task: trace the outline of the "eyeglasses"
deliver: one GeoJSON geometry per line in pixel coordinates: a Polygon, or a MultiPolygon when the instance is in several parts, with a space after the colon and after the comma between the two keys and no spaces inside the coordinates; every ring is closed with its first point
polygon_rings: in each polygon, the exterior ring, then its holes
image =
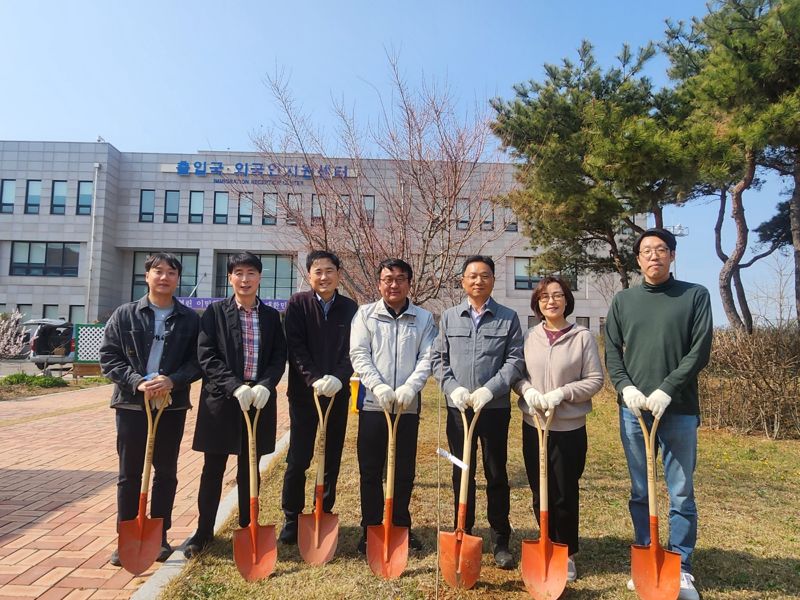
{"type": "Polygon", "coordinates": [[[489,281],[494,277],[490,274],[473,274],[466,276],[465,274],[464,279],[470,282],[474,282],[478,280],[485,282],[489,281]]]}
{"type": "Polygon", "coordinates": [[[659,246],[655,248],[645,248],[640,251],[639,255],[645,258],[649,258],[655,255],[659,257],[663,257],[667,256],[670,251],[667,246],[659,246]]]}
{"type": "Polygon", "coordinates": [[[557,302],[562,300],[566,297],[564,293],[555,293],[551,295],[545,294],[541,295],[538,300],[541,303],[547,303],[552,299],[557,302]]]}
{"type": "Polygon", "coordinates": [[[389,277],[385,277],[380,279],[381,283],[387,286],[391,286],[396,283],[399,286],[406,284],[409,280],[407,277],[401,276],[395,278],[389,277]]]}

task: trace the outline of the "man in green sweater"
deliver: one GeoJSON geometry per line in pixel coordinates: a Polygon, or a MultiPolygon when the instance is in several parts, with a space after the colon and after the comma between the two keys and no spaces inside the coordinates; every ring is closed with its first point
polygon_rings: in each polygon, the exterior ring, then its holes
{"type": "MultiPolygon", "coordinates": [[[[643,438],[637,415],[641,414],[650,428],[656,418],[660,419],[657,433],[670,500],[670,524],[669,549],[681,554],[681,600],[699,599],[691,572],[691,560],[697,537],[697,513],[694,496],[693,476],[697,454],[697,429],[700,424],[697,373],[708,364],[713,330],[709,294],[704,286],[676,280],[670,273],[670,266],[675,259],[676,239],[668,230],[653,228],[644,231],[633,246],[644,280],[641,285],[619,292],[612,300],[606,323],[606,365],[612,382],[618,393],[620,433],[632,483],[629,507],[634,527],[636,544],[650,545],[648,501],[647,470],[643,438]]],[[[633,589],[632,579],[627,588],[633,589]]]]}

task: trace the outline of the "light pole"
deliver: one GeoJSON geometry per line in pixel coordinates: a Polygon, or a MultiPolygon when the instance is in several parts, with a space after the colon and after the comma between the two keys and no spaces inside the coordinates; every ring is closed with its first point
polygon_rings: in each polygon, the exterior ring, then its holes
{"type": "MultiPolygon", "coordinates": [[[[676,224],[678,225],[666,226],[665,225],[664,229],[670,232],[676,237],[686,237],[689,233],[689,228],[684,226],[680,224],[676,224]]],[[[674,263],[674,276],[677,280],[677,252],[676,257],[674,263]]]]}

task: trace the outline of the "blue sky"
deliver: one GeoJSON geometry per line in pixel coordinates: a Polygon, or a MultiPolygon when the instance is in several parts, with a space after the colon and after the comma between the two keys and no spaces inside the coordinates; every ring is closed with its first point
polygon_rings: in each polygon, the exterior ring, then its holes
{"type": "MultiPolygon", "coordinates": [[[[423,76],[446,82],[466,107],[496,96],[511,97],[513,83],[542,78],[543,64],[574,56],[582,38],[593,42],[600,64],[609,66],[625,41],[634,47],[662,38],[665,18],[686,20],[706,12],[704,0],[544,1],[362,1],[283,3],[249,1],[211,2],[202,0],[190,3],[145,0],[133,2],[2,0],[0,48],[5,59],[0,107],[1,139],[94,141],[99,135],[122,151],[191,153],[201,149],[252,150],[251,134],[279,118],[263,80],[265,73],[283,69],[290,76],[292,92],[318,124],[331,123],[331,98],[342,98],[363,121],[377,114],[376,91],[388,93],[387,50],[398,54],[402,71],[411,83],[423,76]]],[[[690,234],[678,241],[678,277],[699,282],[711,289],[717,324],[725,321],[718,299],[717,275],[721,264],[714,253],[713,226],[717,206],[710,202],[668,211],[667,222],[687,226],[690,234]]],[[[760,194],[748,193],[745,206],[751,229],[771,215],[783,189],[780,181],[769,181],[760,194]]],[[[771,276],[766,268],[756,269],[744,277],[751,288],[769,286],[771,276]]],[[[657,83],[666,84],[664,58],[650,62],[649,73],[657,83]]]]}

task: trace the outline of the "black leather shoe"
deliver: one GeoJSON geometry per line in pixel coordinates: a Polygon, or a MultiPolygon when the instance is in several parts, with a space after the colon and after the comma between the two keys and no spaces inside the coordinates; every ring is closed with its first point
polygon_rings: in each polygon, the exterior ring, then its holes
{"type": "Polygon", "coordinates": [[[421,541],[411,532],[409,532],[408,540],[409,548],[415,551],[423,551],[424,547],[421,541]]]}
{"type": "Polygon", "coordinates": [[[162,541],[161,549],[156,561],[162,563],[166,561],[170,557],[173,552],[173,549],[168,542],[162,541]]]}
{"type": "Polygon", "coordinates": [[[287,519],[284,524],[279,536],[279,540],[282,544],[293,545],[297,544],[297,529],[298,525],[296,520],[292,521],[287,519]]]}
{"type": "Polygon", "coordinates": [[[365,534],[364,536],[363,534],[358,543],[357,548],[358,553],[362,555],[366,555],[366,547],[367,543],[365,534]]]}
{"type": "Polygon", "coordinates": [[[213,539],[213,537],[204,537],[196,534],[186,543],[183,551],[186,558],[189,559],[203,552],[213,539]]]}
{"type": "Polygon", "coordinates": [[[121,567],[122,565],[119,556],[119,554],[117,549],[115,549],[112,553],[109,562],[112,565],[116,567],[121,567]]]}
{"type": "Polygon", "coordinates": [[[494,558],[497,566],[502,569],[509,570],[514,568],[515,564],[514,558],[508,548],[507,544],[495,544],[493,551],[494,558]]]}

